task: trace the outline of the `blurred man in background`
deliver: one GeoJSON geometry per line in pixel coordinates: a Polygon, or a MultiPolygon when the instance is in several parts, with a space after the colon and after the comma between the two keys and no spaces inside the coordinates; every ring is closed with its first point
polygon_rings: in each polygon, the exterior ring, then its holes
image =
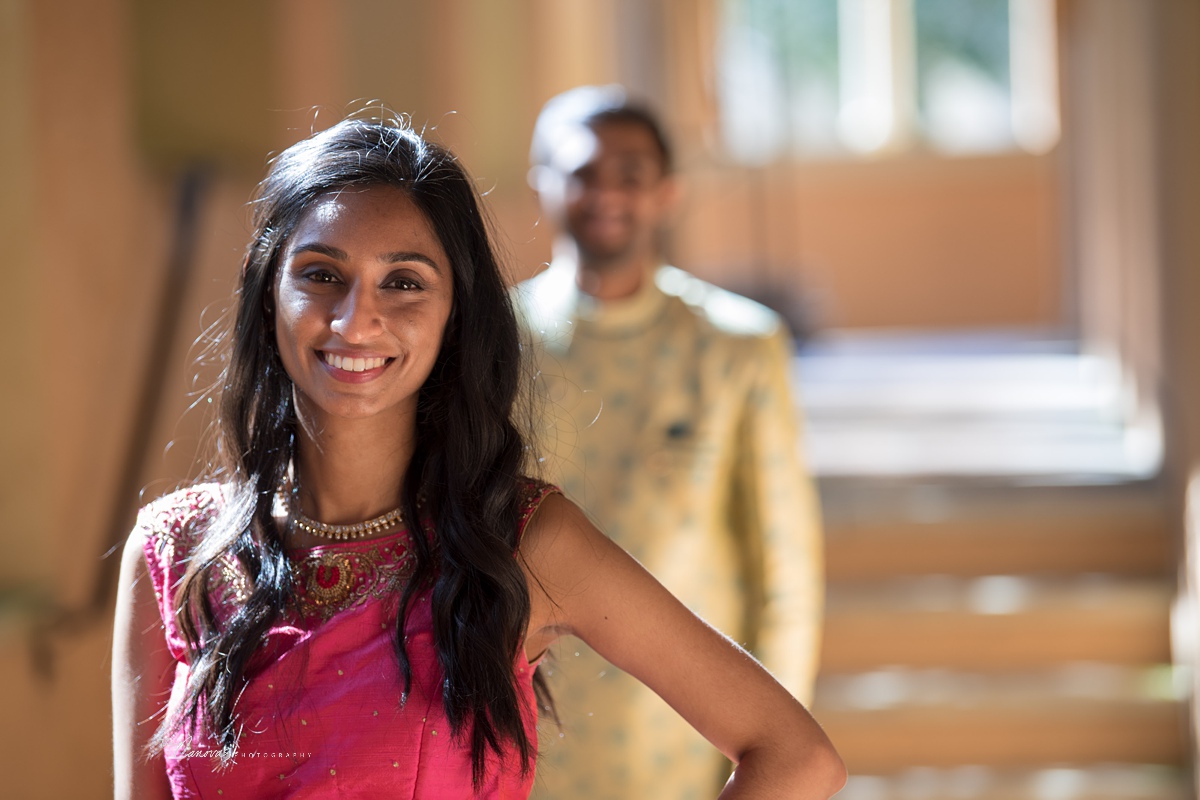
{"type": "MultiPolygon", "coordinates": [[[[552,99],[539,115],[533,139],[531,179],[545,214],[558,229],[550,268],[516,289],[517,305],[536,347],[545,473],[595,517],[601,528],[703,618],[750,649],[792,693],[807,703],[816,669],[823,597],[819,512],[813,487],[800,462],[795,407],[789,383],[790,340],[778,316],[761,305],[714,287],[662,262],[659,238],[679,195],[670,146],[656,117],[613,87],[580,87],[552,99]]],[[[679,798],[712,796],[728,774],[728,763],[659,698],[576,641],[562,648],[548,667],[563,731],[545,726],[535,796],[561,798],[679,798]]],[[[738,703],[738,686],[712,686],[732,704],[738,703]]]]}

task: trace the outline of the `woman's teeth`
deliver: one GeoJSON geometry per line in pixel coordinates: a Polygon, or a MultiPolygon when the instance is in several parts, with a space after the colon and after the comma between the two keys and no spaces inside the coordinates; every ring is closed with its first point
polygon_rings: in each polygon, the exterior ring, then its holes
{"type": "Polygon", "coordinates": [[[357,358],[345,357],[331,353],[323,353],[325,362],[334,368],[354,372],[360,372],[381,367],[386,363],[387,359],[382,357],[364,358],[357,358]]]}

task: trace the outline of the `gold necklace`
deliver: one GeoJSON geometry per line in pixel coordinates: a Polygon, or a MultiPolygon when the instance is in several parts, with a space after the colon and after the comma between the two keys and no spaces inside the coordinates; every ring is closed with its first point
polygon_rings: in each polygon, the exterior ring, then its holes
{"type": "Polygon", "coordinates": [[[317,521],[303,514],[299,507],[298,486],[293,486],[290,492],[280,490],[290,516],[290,524],[304,532],[322,538],[327,538],[340,541],[357,539],[379,533],[399,524],[404,520],[401,509],[397,508],[377,517],[358,523],[343,525],[330,524],[317,521]]]}

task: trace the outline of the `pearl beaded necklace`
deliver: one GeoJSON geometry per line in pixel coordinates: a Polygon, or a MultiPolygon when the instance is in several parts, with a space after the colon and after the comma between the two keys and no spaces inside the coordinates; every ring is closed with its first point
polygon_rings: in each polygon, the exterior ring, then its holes
{"type": "Polygon", "coordinates": [[[317,521],[303,514],[299,506],[297,486],[290,492],[282,492],[286,506],[290,516],[290,522],[295,528],[314,536],[341,541],[361,538],[385,531],[403,522],[403,515],[399,507],[374,518],[362,522],[343,525],[330,524],[317,521]]]}

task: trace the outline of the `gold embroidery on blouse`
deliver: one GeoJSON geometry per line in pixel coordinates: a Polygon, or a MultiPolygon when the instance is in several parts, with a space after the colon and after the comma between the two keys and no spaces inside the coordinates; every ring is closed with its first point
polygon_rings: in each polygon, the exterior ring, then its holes
{"type": "MultiPolygon", "coordinates": [[[[199,488],[193,488],[183,493],[181,502],[175,506],[163,508],[146,524],[146,528],[153,541],[157,552],[161,554],[160,564],[176,564],[176,551],[180,548],[190,554],[199,541],[203,525],[212,519],[217,513],[217,504],[212,492],[199,488]]],[[[225,553],[218,559],[217,574],[213,577],[210,592],[217,605],[242,604],[248,599],[250,592],[249,580],[236,558],[230,553],[225,553]]]]}
{"type": "MultiPolygon", "coordinates": [[[[295,592],[295,609],[303,619],[328,620],[336,614],[372,599],[384,599],[412,573],[416,560],[405,535],[382,540],[363,550],[342,549],[335,545],[325,546],[307,554],[294,556],[291,567],[295,592]]],[[[160,510],[153,518],[144,521],[163,563],[174,564],[178,550],[190,553],[199,542],[204,522],[210,521],[218,511],[218,499],[213,491],[197,487],[184,493],[182,501],[173,507],[160,510]]],[[[250,594],[250,581],[243,567],[230,552],[219,558],[210,591],[217,607],[232,607],[246,603],[250,594]]],[[[543,498],[558,489],[546,484],[531,482],[523,487],[519,529],[523,530],[543,498]]]]}
{"type": "Polygon", "coordinates": [[[390,593],[396,580],[402,580],[411,574],[415,559],[404,539],[389,541],[381,546],[363,551],[326,548],[294,559],[292,566],[297,610],[303,619],[318,617],[326,621],[336,614],[372,599],[382,599],[390,593]]]}

